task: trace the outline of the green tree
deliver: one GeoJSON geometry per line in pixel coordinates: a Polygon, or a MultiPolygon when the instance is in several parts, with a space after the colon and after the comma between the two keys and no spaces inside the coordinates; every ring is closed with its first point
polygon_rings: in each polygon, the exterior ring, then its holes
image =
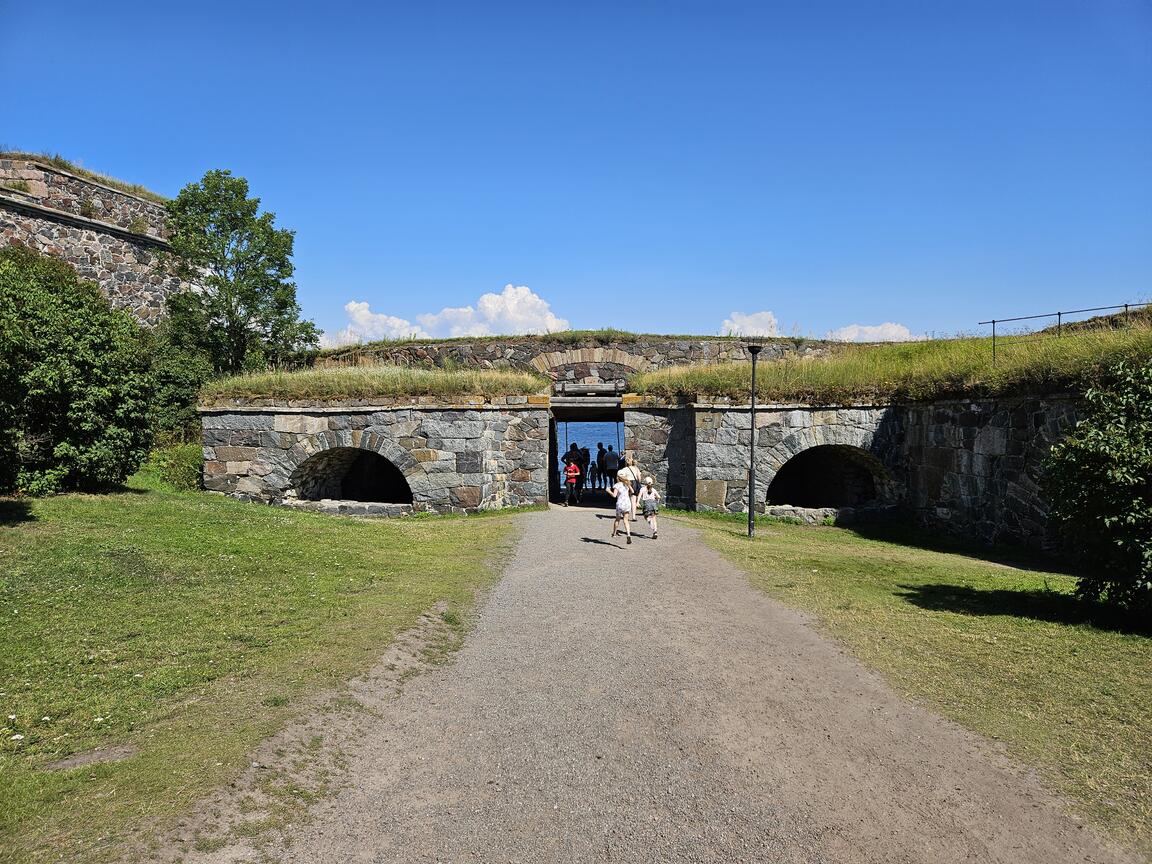
{"type": "Polygon", "coordinates": [[[95,284],[80,280],[74,270],[64,263],[22,247],[0,248],[0,397],[6,452],[0,458],[6,465],[3,489],[32,494],[45,494],[68,489],[98,490],[120,483],[139,466],[151,445],[150,404],[154,388],[148,338],[130,314],[113,310],[95,284]]]}
{"type": "Polygon", "coordinates": [[[1071,434],[1053,447],[1046,463],[1045,490],[1051,504],[1051,515],[1070,547],[1084,564],[1086,574],[1079,579],[1078,590],[1082,596],[1134,611],[1152,611],[1152,364],[1125,362],[1115,367],[1102,382],[1087,391],[1082,415],[1071,434]]]}
{"type": "Polygon", "coordinates": [[[208,356],[216,373],[233,373],[288,361],[318,345],[318,332],[313,322],[301,320],[292,273],[293,231],[275,228],[273,213],[259,213],[259,198],[249,198],[247,181],[224,170],[207,171],[201,181],[187,185],[167,206],[172,255],[168,259],[175,273],[196,288],[172,296],[168,301],[171,341],[176,347],[208,356]]]}

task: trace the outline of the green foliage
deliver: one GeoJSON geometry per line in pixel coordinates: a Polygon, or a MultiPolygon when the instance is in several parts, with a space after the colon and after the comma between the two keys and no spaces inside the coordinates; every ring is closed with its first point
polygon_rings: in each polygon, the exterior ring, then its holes
{"type": "Polygon", "coordinates": [[[1098,385],[1086,391],[1083,415],[1070,435],[1051,449],[1045,475],[1046,493],[1051,503],[1051,516],[1062,530],[1068,545],[1089,570],[1079,579],[1078,594],[1132,611],[1152,612],[1152,364],[1121,363],[1098,385]]]}
{"type": "Polygon", "coordinates": [[[202,474],[203,452],[201,445],[196,443],[170,445],[153,452],[151,460],[160,478],[170,486],[180,491],[193,491],[201,488],[202,474]]]}
{"type": "MultiPolygon", "coordinates": [[[[990,339],[968,338],[873,345],[843,345],[822,356],[763,361],[758,365],[757,394],[763,400],[840,404],[862,401],[927,400],[938,398],[1006,395],[1016,393],[1082,391],[1099,371],[1122,360],[1152,359],[1152,327],[1137,324],[1128,329],[1078,332],[1058,338],[1042,338],[1016,342],[998,340],[998,357],[993,364],[990,339]]],[[[691,367],[677,366],[635,376],[629,384],[636,393],[672,399],[719,397],[746,400],[750,395],[751,366],[748,362],[691,367]]]]}
{"type": "Polygon", "coordinates": [[[156,390],[153,405],[153,423],[158,444],[166,444],[198,440],[201,429],[196,407],[201,386],[213,376],[212,363],[207,356],[194,350],[173,344],[169,322],[166,318],[157,329],[153,343],[153,372],[156,390]]]}
{"type": "Polygon", "coordinates": [[[0,187],[27,194],[31,191],[30,186],[26,180],[19,179],[17,180],[12,180],[0,185],[0,187]]]}
{"type": "Polygon", "coordinates": [[[151,442],[149,404],[153,390],[147,339],[130,314],[113,311],[94,283],[82,282],[68,265],[19,246],[0,249],[0,403],[7,434],[0,434],[8,458],[1,460],[9,467],[4,487],[28,494],[49,494],[65,489],[96,490],[120,483],[139,466],[151,442]]]}
{"type": "Polygon", "coordinates": [[[269,397],[324,400],[329,399],[412,396],[524,395],[546,392],[551,382],[539,375],[505,370],[449,370],[387,366],[307,369],[295,372],[269,372],[249,374],[212,382],[203,388],[203,397],[208,403],[216,399],[269,397]]]}
{"type": "Polygon", "coordinates": [[[258,213],[260,200],[248,197],[248,182],[224,170],[208,171],[201,181],[187,185],[167,206],[171,248],[170,267],[181,278],[198,286],[198,290],[183,292],[168,299],[171,340],[176,347],[209,357],[215,371],[229,374],[293,362],[300,352],[317,348],[318,332],[313,323],[300,320],[291,260],[294,241],[293,231],[275,228],[273,213],[258,213]]]}

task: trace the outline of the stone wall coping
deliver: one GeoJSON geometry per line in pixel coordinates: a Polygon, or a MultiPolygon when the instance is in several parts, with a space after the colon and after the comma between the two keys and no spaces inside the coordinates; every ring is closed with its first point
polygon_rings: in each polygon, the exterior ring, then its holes
{"type": "MultiPolygon", "coordinates": [[[[1041,394],[1033,393],[961,397],[915,401],[873,401],[826,403],[777,402],[757,402],[757,411],[779,411],[786,410],[817,411],[859,409],[878,409],[903,406],[944,406],[967,405],[993,401],[1001,403],[1040,399],[1050,401],[1075,401],[1081,398],[1078,394],[1067,392],[1041,394]]],[[[736,402],[698,398],[679,401],[645,397],[627,393],[622,400],[624,409],[683,409],[737,411],[751,411],[751,402],[736,402]]]]}
{"type": "Polygon", "coordinates": [[[384,402],[375,402],[368,400],[359,400],[342,404],[322,403],[305,403],[294,400],[287,403],[271,404],[199,405],[196,410],[203,415],[232,414],[342,414],[362,412],[371,413],[382,411],[422,410],[427,411],[464,410],[529,411],[546,410],[548,404],[532,403],[525,397],[518,397],[524,401],[514,402],[487,400],[442,402],[438,401],[384,402]]]}
{"type": "Polygon", "coordinates": [[[164,205],[156,201],[100,182],[74,173],[60,167],[34,159],[22,158],[10,158],[10,161],[17,162],[21,161],[46,171],[71,178],[79,182],[94,186],[112,193],[130,198],[161,209],[164,205]]]}
{"type": "Polygon", "coordinates": [[[148,234],[138,233],[114,224],[74,214],[0,192],[0,206],[58,222],[62,222],[73,226],[119,237],[140,245],[152,246],[165,250],[170,249],[170,245],[164,240],[148,234]]]}

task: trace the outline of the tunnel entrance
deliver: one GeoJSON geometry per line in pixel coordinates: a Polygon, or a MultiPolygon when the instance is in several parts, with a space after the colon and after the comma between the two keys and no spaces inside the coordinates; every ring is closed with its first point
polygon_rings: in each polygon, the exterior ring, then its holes
{"type": "Polygon", "coordinates": [[[375,452],[349,447],[326,450],[307,459],[291,475],[291,485],[300,499],[309,500],[335,499],[379,503],[411,504],[413,500],[412,492],[402,472],[391,462],[375,452]]]}
{"type": "Polygon", "coordinates": [[[606,452],[609,447],[618,460],[624,448],[625,433],[620,395],[622,384],[574,384],[570,382],[558,382],[554,388],[555,394],[551,400],[551,411],[549,459],[550,471],[550,500],[557,502],[569,502],[602,507],[611,505],[611,499],[605,490],[611,485],[607,473],[602,474],[596,469],[597,444],[603,444],[606,452]],[[587,451],[583,456],[588,459],[588,466],[580,461],[581,472],[575,496],[570,495],[564,476],[567,460],[574,460],[581,451],[587,451]]]}
{"type": "Polygon", "coordinates": [[[768,505],[787,505],[806,508],[829,508],[856,507],[877,501],[878,495],[877,479],[883,476],[883,468],[873,455],[859,448],[845,445],[820,445],[805,450],[788,460],[780,469],[768,488],[767,501],[768,505]]]}

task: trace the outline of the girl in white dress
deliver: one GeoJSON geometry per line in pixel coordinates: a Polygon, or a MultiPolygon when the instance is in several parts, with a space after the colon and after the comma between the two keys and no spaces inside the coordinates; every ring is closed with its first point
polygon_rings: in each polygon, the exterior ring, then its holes
{"type": "Polygon", "coordinates": [[[621,524],[626,535],[628,544],[632,544],[629,522],[629,518],[632,508],[631,488],[621,471],[617,476],[616,481],[609,491],[615,500],[615,515],[612,530],[612,538],[618,535],[621,524]]]}

